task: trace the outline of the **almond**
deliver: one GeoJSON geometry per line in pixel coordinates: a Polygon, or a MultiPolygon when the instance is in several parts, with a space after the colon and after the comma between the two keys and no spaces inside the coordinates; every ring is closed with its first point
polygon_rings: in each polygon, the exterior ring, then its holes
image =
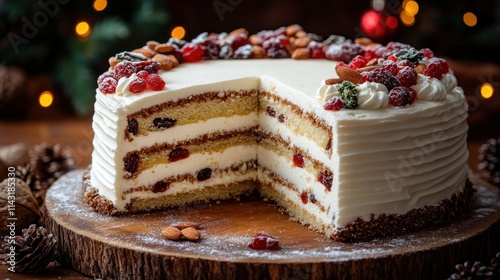
{"type": "Polygon", "coordinates": [[[114,69],[116,65],[121,61],[117,59],[113,56],[114,57],[110,57],[108,61],[110,65],[110,68],[113,69],[114,69]]]}
{"type": "Polygon", "coordinates": [[[291,56],[294,59],[308,59],[310,55],[310,53],[309,49],[305,48],[298,48],[294,50],[291,56]]]}
{"type": "Polygon", "coordinates": [[[353,69],[347,67],[341,66],[339,66],[335,68],[337,75],[343,80],[345,80],[351,82],[355,84],[359,84],[362,83],[362,79],[363,79],[362,75],[357,71],[353,69]]]}
{"type": "Polygon", "coordinates": [[[172,60],[173,65],[171,66],[175,67],[179,65],[179,62],[177,58],[176,57],[176,56],[169,54],[168,53],[167,57],[171,62],[172,60]]]}
{"type": "Polygon", "coordinates": [[[192,227],[196,229],[201,229],[202,227],[202,225],[198,223],[194,222],[183,222],[172,225],[172,226],[180,230],[182,230],[189,227],[192,227]]]}
{"type": "Polygon", "coordinates": [[[325,84],[328,85],[332,85],[337,84],[342,82],[343,80],[339,78],[331,78],[326,80],[325,79],[325,84]]]}
{"type": "Polygon", "coordinates": [[[366,65],[367,66],[376,66],[378,63],[378,59],[376,58],[374,58],[370,60],[366,65]]]}
{"type": "Polygon", "coordinates": [[[169,57],[167,55],[163,54],[156,54],[152,59],[160,63],[162,71],[163,70],[169,70],[173,67],[173,63],[169,57]]]}
{"type": "Polygon", "coordinates": [[[362,38],[357,38],[355,39],[355,43],[360,45],[367,46],[373,43],[374,42],[370,39],[365,37],[360,37],[362,38]]]}
{"type": "Polygon", "coordinates": [[[415,67],[414,68],[414,69],[417,73],[422,74],[423,74],[426,68],[426,65],[424,64],[419,64],[415,67]]]}
{"type": "Polygon", "coordinates": [[[180,240],[183,235],[181,231],[178,228],[170,226],[165,228],[164,228],[161,233],[163,237],[164,237],[170,240],[180,240]]]}
{"type": "Polygon", "coordinates": [[[157,53],[149,48],[140,48],[138,49],[133,50],[134,53],[139,53],[143,55],[148,58],[151,58],[157,53]]]}
{"type": "Polygon", "coordinates": [[[356,71],[360,72],[361,74],[361,72],[370,71],[379,67],[380,66],[371,65],[373,66],[367,66],[356,69],[356,71]]]}
{"type": "Polygon", "coordinates": [[[262,47],[255,45],[251,46],[253,47],[252,58],[264,58],[266,57],[266,53],[264,49],[262,47]]]}
{"type": "Polygon", "coordinates": [[[185,228],[180,231],[185,238],[191,241],[195,241],[199,240],[201,235],[199,231],[193,227],[189,227],[185,228]]]}
{"type": "Polygon", "coordinates": [[[175,48],[174,46],[167,43],[163,43],[161,44],[157,44],[159,45],[155,46],[155,51],[163,54],[168,53],[174,50],[175,48]]]}
{"type": "Polygon", "coordinates": [[[294,45],[299,48],[302,48],[307,47],[311,40],[311,38],[304,36],[305,37],[301,37],[297,38],[294,42],[294,45]]]}
{"type": "Polygon", "coordinates": [[[297,32],[303,30],[303,29],[300,25],[296,24],[292,24],[294,25],[288,25],[290,26],[286,27],[286,35],[290,36],[294,36],[297,32]]]}
{"type": "Polygon", "coordinates": [[[248,36],[249,32],[244,28],[239,28],[235,30],[234,30],[229,33],[227,37],[238,36],[236,35],[245,34],[248,36]]]}
{"type": "Polygon", "coordinates": [[[295,37],[300,38],[298,37],[303,37],[307,36],[307,34],[304,30],[300,30],[296,32],[295,37]]]}
{"type": "Polygon", "coordinates": [[[160,44],[159,42],[150,40],[150,41],[147,42],[146,45],[149,49],[154,50],[156,46],[160,44]]]}

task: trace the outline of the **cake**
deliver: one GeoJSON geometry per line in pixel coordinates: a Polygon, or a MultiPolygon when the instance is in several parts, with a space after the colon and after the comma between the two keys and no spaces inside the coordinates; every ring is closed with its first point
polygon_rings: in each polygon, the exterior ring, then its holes
{"type": "Polygon", "coordinates": [[[297,24],[250,35],[244,28],[228,33],[204,33],[189,42],[170,38],[166,44],[150,41],[142,48],[118,54],[110,59],[110,70],[99,77],[93,121],[94,136],[92,162],[83,179],[84,198],[94,209],[107,215],[118,215],[159,210],[201,202],[230,199],[258,192],[264,200],[273,202],[293,219],[336,240],[353,241],[403,233],[447,221],[465,210],[474,190],[468,182],[467,151],[467,106],[464,94],[446,60],[435,57],[430,49],[417,50],[406,44],[392,42],[384,46],[363,38],[351,41],[339,36],[331,36],[325,40],[314,34],[307,33],[297,24]]]}

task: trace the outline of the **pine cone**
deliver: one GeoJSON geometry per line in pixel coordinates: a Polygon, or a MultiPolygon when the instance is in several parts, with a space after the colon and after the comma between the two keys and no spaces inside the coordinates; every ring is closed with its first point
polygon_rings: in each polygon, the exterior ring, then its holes
{"type": "Polygon", "coordinates": [[[451,275],[447,280],[459,280],[463,279],[472,280],[500,279],[500,252],[498,252],[495,257],[491,260],[490,265],[483,265],[481,262],[477,261],[473,263],[471,261],[467,261],[462,264],[458,264],[455,266],[456,272],[451,275]]]}
{"type": "Polygon", "coordinates": [[[60,177],[74,168],[74,160],[69,150],[61,148],[60,144],[52,145],[43,142],[43,144],[35,146],[33,150],[30,154],[31,159],[30,162],[30,171],[35,181],[28,183],[37,199],[42,199],[42,204],[47,190],[59,177],[60,177]]]}
{"type": "Polygon", "coordinates": [[[500,138],[492,138],[480,147],[479,154],[479,158],[480,162],[478,168],[483,178],[495,186],[500,187],[500,138]]]}
{"type": "Polygon", "coordinates": [[[5,236],[2,244],[2,248],[6,254],[4,259],[10,267],[14,266],[14,271],[24,273],[35,273],[40,271],[45,268],[48,264],[56,259],[57,255],[57,239],[43,227],[37,227],[35,223],[29,226],[29,227],[22,230],[22,235],[13,237],[9,236],[5,236]],[[10,250],[12,246],[14,250],[10,250]]]}

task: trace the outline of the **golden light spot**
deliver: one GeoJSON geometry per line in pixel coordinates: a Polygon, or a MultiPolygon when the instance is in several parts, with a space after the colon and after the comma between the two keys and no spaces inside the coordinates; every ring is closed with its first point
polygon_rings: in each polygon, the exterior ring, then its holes
{"type": "Polygon", "coordinates": [[[419,6],[417,2],[415,1],[408,1],[404,7],[404,10],[408,16],[414,16],[418,13],[419,9],[419,6]]]}
{"type": "Polygon", "coordinates": [[[405,11],[402,11],[400,14],[400,18],[402,22],[405,26],[412,26],[415,22],[415,17],[413,16],[408,15],[405,11]]]}
{"type": "Polygon", "coordinates": [[[488,83],[484,83],[481,87],[480,91],[483,98],[488,99],[492,97],[494,92],[494,89],[492,85],[488,83]]]}
{"type": "Polygon", "coordinates": [[[91,31],[90,27],[88,23],[84,21],[80,21],[75,27],[75,31],[78,36],[83,37],[87,37],[89,36],[91,31]]]}
{"type": "Polygon", "coordinates": [[[185,35],[185,30],[182,26],[178,26],[174,28],[173,29],[171,32],[171,37],[175,38],[176,39],[182,39],[185,35]]]}
{"type": "Polygon", "coordinates": [[[463,20],[466,25],[470,27],[472,27],[476,25],[477,23],[477,18],[475,14],[471,12],[468,12],[463,15],[463,20]]]}
{"type": "Polygon", "coordinates": [[[53,94],[49,91],[45,91],[41,93],[39,97],[39,104],[43,107],[48,107],[52,105],[53,101],[53,94]]]}
{"type": "Polygon", "coordinates": [[[107,0],[96,0],[93,2],[93,6],[94,10],[99,11],[103,11],[107,6],[107,0]]]}

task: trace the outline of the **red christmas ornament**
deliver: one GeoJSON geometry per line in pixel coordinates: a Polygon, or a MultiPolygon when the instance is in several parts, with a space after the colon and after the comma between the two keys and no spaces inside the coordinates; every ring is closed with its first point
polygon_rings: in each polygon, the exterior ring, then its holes
{"type": "Polygon", "coordinates": [[[384,41],[395,32],[398,26],[398,21],[396,17],[385,12],[372,9],[364,13],[361,19],[360,25],[361,29],[365,36],[375,41],[384,41]]]}

